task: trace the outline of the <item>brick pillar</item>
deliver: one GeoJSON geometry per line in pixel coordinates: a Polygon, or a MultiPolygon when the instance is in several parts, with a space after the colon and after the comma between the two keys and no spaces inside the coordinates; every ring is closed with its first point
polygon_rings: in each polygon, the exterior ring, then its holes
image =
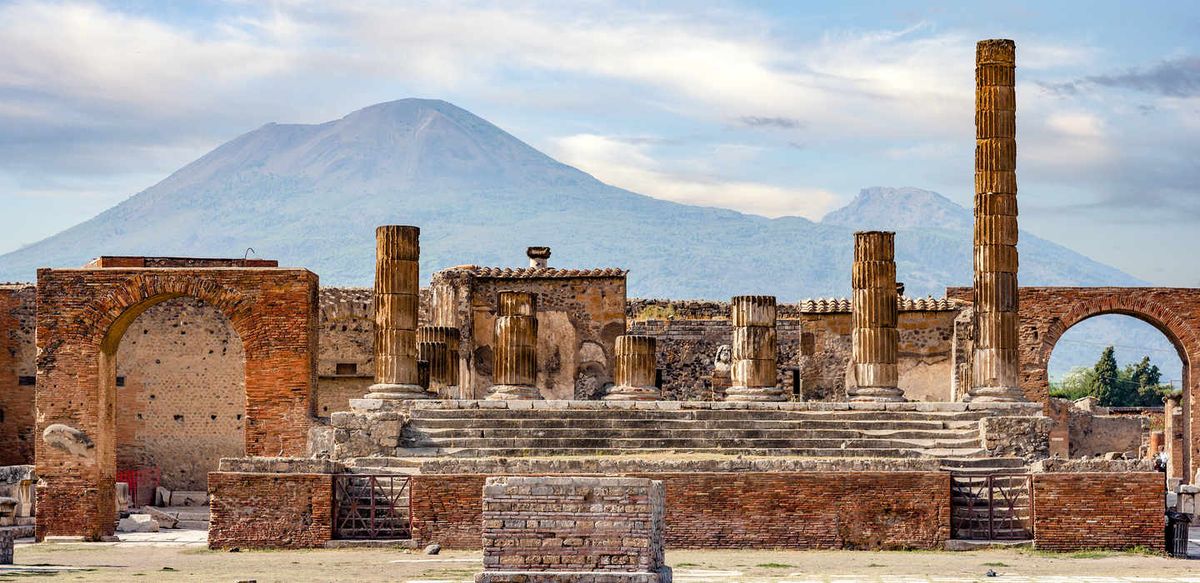
{"type": "Polygon", "coordinates": [[[416,328],[418,315],[419,241],[419,228],[411,226],[385,225],[376,229],[376,272],[374,292],[375,312],[375,382],[365,397],[379,399],[424,399],[436,396],[419,385],[417,366],[416,328]]]}
{"type": "Polygon", "coordinates": [[[974,279],[975,345],[972,361],[972,378],[968,398],[975,401],[1024,401],[1024,395],[1019,385],[1018,253],[1015,117],[1015,43],[1010,40],[984,40],[977,44],[976,91],[976,121],[977,137],[975,170],[974,279]]]}
{"type": "Polygon", "coordinates": [[[650,336],[622,335],[615,339],[615,364],[614,385],[608,389],[605,400],[623,400],[652,401],[661,399],[661,393],[655,384],[656,370],[656,339],[650,336]]]}
{"type": "Polygon", "coordinates": [[[854,258],[852,277],[853,298],[852,303],[852,353],[855,386],[848,388],[850,401],[887,402],[906,401],[899,387],[897,363],[899,342],[896,273],[894,258],[894,232],[869,231],[855,233],[854,258]]]}
{"type": "Polygon", "coordinates": [[[493,367],[493,385],[489,390],[488,400],[529,400],[540,399],[540,393],[536,387],[537,358],[536,349],[537,339],[536,294],[524,292],[503,291],[498,294],[498,316],[495,323],[494,360],[493,367]]]}
{"type": "Polygon", "coordinates": [[[731,299],[731,322],[733,327],[731,377],[732,385],[726,392],[725,401],[787,401],[784,391],[778,387],[776,364],[777,356],[776,317],[776,298],[772,296],[737,296],[731,299]]]}
{"type": "Polygon", "coordinates": [[[431,373],[431,387],[444,397],[451,398],[460,398],[458,391],[460,370],[459,365],[460,333],[457,328],[449,326],[421,326],[417,332],[418,347],[425,343],[432,343],[441,344],[442,348],[429,346],[430,356],[429,360],[424,356],[419,357],[430,361],[431,373]]]}

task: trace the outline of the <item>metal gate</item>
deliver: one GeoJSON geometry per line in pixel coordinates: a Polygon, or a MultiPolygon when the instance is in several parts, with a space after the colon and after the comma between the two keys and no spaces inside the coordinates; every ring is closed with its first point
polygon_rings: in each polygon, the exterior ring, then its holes
{"type": "Polygon", "coordinates": [[[951,538],[962,540],[1031,540],[1033,536],[1033,522],[1032,474],[992,474],[986,475],[952,474],[951,479],[952,497],[951,538]]]}
{"type": "Polygon", "coordinates": [[[334,537],[338,539],[411,539],[410,476],[383,474],[340,474],[334,476],[334,537]]]}

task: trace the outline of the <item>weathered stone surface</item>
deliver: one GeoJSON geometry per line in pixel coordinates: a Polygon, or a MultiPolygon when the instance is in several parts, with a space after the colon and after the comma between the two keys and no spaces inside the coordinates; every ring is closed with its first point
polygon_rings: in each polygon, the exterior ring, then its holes
{"type": "Polygon", "coordinates": [[[605,573],[610,572],[662,574],[669,580],[670,569],[664,563],[664,525],[665,491],[661,482],[640,478],[572,477],[510,477],[488,478],[483,487],[483,508],[484,580],[501,581],[507,579],[489,578],[503,572],[525,573],[527,577],[539,572],[605,573]]]}
{"type": "Polygon", "coordinates": [[[776,332],[776,299],[772,296],[736,296],[730,302],[730,319],[733,326],[732,340],[731,385],[725,392],[725,400],[735,402],[758,401],[787,401],[787,395],[778,385],[776,370],[778,347],[776,332]]]}
{"type": "Polygon", "coordinates": [[[898,329],[898,296],[894,255],[894,233],[878,231],[855,232],[852,284],[853,291],[852,318],[854,326],[852,337],[852,383],[846,390],[851,401],[866,402],[900,402],[905,400],[904,393],[898,386],[899,380],[898,359],[900,336],[898,329]]]}
{"type": "Polygon", "coordinates": [[[376,268],[374,298],[375,316],[375,384],[370,387],[367,398],[391,399],[420,399],[431,398],[436,396],[420,385],[418,376],[416,334],[419,304],[419,241],[420,229],[412,226],[386,225],[376,228],[376,268]]]}
{"type": "Polygon", "coordinates": [[[13,565],[14,545],[17,529],[13,528],[0,528],[0,565],[13,565]]]}
{"type": "Polygon", "coordinates": [[[179,524],[179,519],[152,506],[145,506],[140,509],[141,514],[148,515],[157,523],[160,528],[171,529],[177,528],[179,524]]]}
{"type": "Polygon", "coordinates": [[[243,457],[241,458],[224,458],[220,460],[219,471],[224,472],[259,473],[315,473],[330,474],[339,473],[345,470],[345,466],[341,463],[333,460],[323,459],[276,457],[243,457]]]}
{"type": "Polygon", "coordinates": [[[1011,40],[995,39],[980,41],[977,46],[976,87],[976,192],[974,246],[974,326],[975,336],[969,399],[981,401],[1017,401],[1025,399],[1019,384],[1019,361],[1017,257],[1015,106],[1015,45],[1011,40]]]}
{"type": "Polygon", "coordinates": [[[42,434],[43,441],[49,446],[81,458],[94,459],[95,453],[95,446],[92,440],[81,430],[62,424],[51,424],[45,428],[42,434]]]}
{"type": "Polygon", "coordinates": [[[132,514],[126,518],[121,518],[117,527],[118,532],[134,533],[135,532],[159,532],[159,524],[150,514],[132,514]]]}
{"type": "Polygon", "coordinates": [[[1054,426],[1054,419],[1042,416],[988,416],[980,420],[981,435],[988,455],[996,457],[1020,457],[1029,461],[1044,459],[1049,456],[1050,433],[1054,426]]]}
{"type": "Polygon", "coordinates": [[[510,291],[501,291],[497,297],[498,313],[495,324],[493,386],[489,390],[488,400],[525,400],[540,399],[540,393],[535,386],[537,379],[537,353],[538,339],[537,296],[531,293],[510,291]]]}
{"type": "Polygon", "coordinates": [[[623,335],[617,338],[615,344],[615,384],[609,388],[604,400],[656,401],[662,396],[655,383],[656,371],[656,342],[654,338],[646,336],[623,335]]]}

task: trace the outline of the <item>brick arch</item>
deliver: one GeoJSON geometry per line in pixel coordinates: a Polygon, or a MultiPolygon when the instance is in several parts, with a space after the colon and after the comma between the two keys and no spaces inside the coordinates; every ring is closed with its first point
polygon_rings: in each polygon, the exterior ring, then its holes
{"type": "Polygon", "coordinates": [[[1042,372],[1039,379],[1048,382],[1047,368],[1054,348],[1065,332],[1085,320],[1104,315],[1124,315],[1139,319],[1155,327],[1172,343],[1185,367],[1189,366],[1192,361],[1191,354],[1200,357],[1200,343],[1192,326],[1169,307],[1155,300],[1128,294],[1115,294],[1107,297],[1087,299],[1071,305],[1069,311],[1052,317],[1041,327],[1034,328],[1036,350],[1032,356],[1038,367],[1042,372]]]}
{"type": "Polygon", "coordinates": [[[49,535],[83,536],[92,540],[113,532],[115,513],[113,490],[116,465],[115,436],[115,353],[127,326],[149,307],[175,297],[194,297],[209,303],[226,316],[243,343],[245,383],[245,450],[247,455],[304,455],[312,416],[316,374],[318,291],[317,277],[307,270],[268,268],[88,268],[71,270],[42,269],[38,273],[37,345],[38,349],[37,431],[36,462],[39,477],[37,537],[49,535]],[[48,426],[58,424],[80,431],[92,445],[83,453],[53,446],[41,436],[48,426]]]}

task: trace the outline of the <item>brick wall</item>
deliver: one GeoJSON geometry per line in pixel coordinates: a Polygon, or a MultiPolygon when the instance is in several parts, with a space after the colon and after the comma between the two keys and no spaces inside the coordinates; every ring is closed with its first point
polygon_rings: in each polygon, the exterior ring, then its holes
{"type": "MultiPolygon", "coordinates": [[[[861,549],[936,548],[949,538],[950,495],[949,474],[942,472],[751,472],[743,473],[669,473],[636,475],[664,482],[666,490],[666,544],[668,548],[734,548],[861,549]]],[[[481,492],[485,475],[418,475],[413,480],[414,537],[423,542],[436,541],[449,548],[480,548],[482,515],[481,492]]]]}
{"type": "Polygon", "coordinates": [[[223,312],[242,341],[245,354],[245,451],[249,454],[305,454],[312,417],[317,341],[317,277],[307,270],[285,269],[115,269],[38,270],[37,303],[37,433],[53,425],[66,425],[66,434],[81,447],[38,447],[35,452],[37,472],[44,485],[38,486],[38,538],[48,535],[82,536],[92,540],[113,532],[115,515],[114,481],[116,466],[116,353],[122,337],[140,313],[157,303],[178,297],[196,297],[223,312]]]}
{"type": "Polygon", "coordinates": [[[0,466],[30,464],[34,459],[35,385],[31,381],[35,375],[36,349],[34,339],[36,303],[36,290],[32,285],[0,285],[0,466]]]}
{"type": "Polygon", "coordinates": [[[658,572],[663,566],[663,483],[638,478],[584,477],[555,476],[535,477],[489,477],[483,490],[483,562],[485,571],[585,571],[658,572]]]}
{"type": "Polygon", "coordinates": [[[1159,551],[1164,551],[1164,496],[1165,486],[1163,474],[1155,472],[1085,473],[1046,473],[1034,475],[1034,532],[1036,549],[1066,551],[1085,549],[1126,549],[1137,546],[1159,551]]]}
{"type": "Polygon", "coordinates": [[[153,306],[136,318],[122,339],[117,352],[116,375],[124,384],[116,387],[116,443],[118,468],[156,467],[160,469],[162,486],[172,490],[206,491],[208,472],[216,470],[220,458],[241,456],[244,452],[245,374],[242,342],[226,317],[220,311],[200,300],[192,298],[176,298],[153,306]]]}
{"type": "Polygon", "coordinates": [[[213,472],[208,476],[211,510],[211,523],[208,538],[209,547],[215,549],[238,548],[319,548],[332,538],[333,476],[329,474],[300,474],[213,472]]]}

